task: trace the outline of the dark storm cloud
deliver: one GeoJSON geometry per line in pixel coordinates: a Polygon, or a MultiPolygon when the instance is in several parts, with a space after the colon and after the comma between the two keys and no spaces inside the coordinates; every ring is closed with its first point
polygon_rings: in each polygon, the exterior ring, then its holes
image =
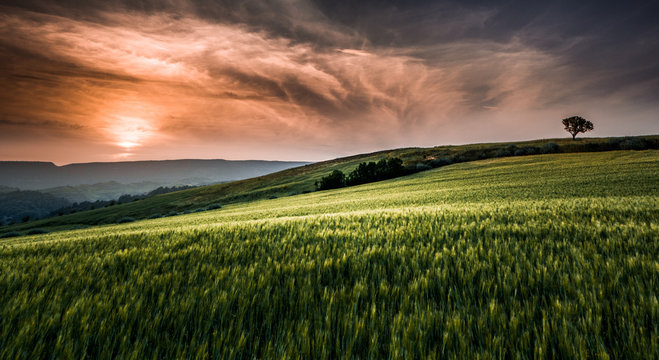
{"type": "Polygon", "coordinates": [[[347,28],[327,26],[326,18],[313,3],[305,0],[276,0],[272,1],[252,0],[237,1],[233,0],[173,0],[169,1],[149,0],[96,0],[82,1],[68,0],[52,1],[32,0],[20,1],[10,0],[9,5],[24,9],[67,17],[104,22],[104,12],[138,12],[146,14],[169,13],[175,19],[191,15],[207,21],[225,24],[239,24],[253,31],[264,31],[274,37],[285,37],[294,42],[307,42],[319,47],[330,47],[343,46],[354,41],[352,34],[345,34],[347,28]]]}
{"type": "MultiPolygon", "coordinates": [[[[656,81],[659,77],[659,23],[656,19],[659,9],[659,1],[553,1],[547,2],[519,1],[373,1],[349,2],[320,0],[319,5],[327,17],[363,34],[373,46],[393,46],[417,48],[415,55],[430,62],[443,60],[432,45],[470,41],[489,41],[500,43],[518,41],[526,46],[545,52],[559,59],[560,65],[569,67],[583,84],[575,84],[580,92],[587,91],[595,97],[615,92],[627,87],[646,86],[645,99],[649,101],[659,101],[659,89],[656,81]]],[[[483,88],[478,84],[472,91],[477,92],[483,88]]]]}
{"type": "MultiPolygon", "coordinates": [[[[558,1],[546,2],[524,1],[412,1],[390,0],[342,1],[325,0],[307,1],[282,1],[177,0],[167,1],[145,0],[130,0],[50,1],[28,0],[6,2],[11,6],[70,17],[93,18],[99,21],[105,21],[103,13],[109,11],[128,11],[150,13],[166,12],[180,16],[192,14],[203,19],[220,23],[240,24],[256,31],[264,31],[274,37],[284,37],[295,43],[310,43],[321,51],[331,51],[338,47],[346,48],[366,46],[372,48],[385,47],[406,48],[423,60],[434,63],[440,60],[433,45],[471,41],[490,41],[501,43],[516,41],[559,58],[561,65],[575,70],[583,80],[585,89],[599,96],[603,93],[614,91],[659,77],[657,66],[659,55],[659,23],[655,18],[659,10],[659,1],[558,1]]],[[[650,90],[657,90],[656,85],[646,83],[650,90]]]]}

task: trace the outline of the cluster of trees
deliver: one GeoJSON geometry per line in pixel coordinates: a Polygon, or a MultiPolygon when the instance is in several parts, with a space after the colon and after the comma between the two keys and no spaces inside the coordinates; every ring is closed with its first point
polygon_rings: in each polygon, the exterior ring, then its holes
{"type": "Polygon", "coordinates": [[[378,181],[389,179],[409,174],[416,171],[411,169],[404,167],[401,159],[397,158],[392,158],[388,159],[382,159],[377,162],[363,162],[355,169],[346,176],[341,170],[335,170],[327,176],[316,182],[316,190],[324,190],[356,185],[378,181]]]}

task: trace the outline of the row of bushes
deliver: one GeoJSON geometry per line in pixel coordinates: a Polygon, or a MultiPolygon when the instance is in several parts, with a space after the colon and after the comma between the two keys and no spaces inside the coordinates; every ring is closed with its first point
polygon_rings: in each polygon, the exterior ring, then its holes
{"type": "Polygon", "coordinates": [[[498,149],[494,155],[495,157],[516,156],[557,153],[560,152],[590,152],[603,151],[626,150],[644,150],[656,147],[657,144],[653,144],[640,137],[625,137],[621,138],[612,138],[605,142],[595,141],[589,141],[577,142],[564,145],[564,150],[557,144],[553,142],[546,143],[539,147],[532,146],[518,147],[511,145],[506,148],[498,149]]]}
{"type": "MultiPolygon", "coordinates": [[[[543,154],[549,154],[562,152],[559,145],[553,142],[543,144],[542,146],[525,146],[519,147],[515,145],[510,145],[502,147],[496,147],[485,149],[478,149],[465,151],[449,156],[444,156],[442,162],[446,164],[463,162],[495,158],[543,154]]],[[[434,165],[432,160],[429,165],[434,165]]]]}
{"type": "Polygon", "coordinates": [[[545,144],[540,147],[530,146],[522,147],[518,147],[514,145],[511,145],[505,148],[499,149],[494,153],[494,157],[522,156],[527,155],[546,154],[555,153],[559,151],[560,147],[555,143],[551,142],[545,144]]]}
{"type": "MultiPolygon", "coordinates": [[[[26,235],[33,235],[44,234],[48,233],[48,231],[41,229],[36,228],[28,230],[25,234],[26,235]]],[[[6,238],[22,236],[22,235],[24,235],[19,232],[15,231],[11,231],[0,235],[0,238],[6,238]]]]}

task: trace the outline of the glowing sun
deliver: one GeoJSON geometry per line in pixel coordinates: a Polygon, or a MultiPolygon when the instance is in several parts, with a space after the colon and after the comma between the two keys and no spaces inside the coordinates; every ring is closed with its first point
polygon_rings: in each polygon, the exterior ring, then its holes
{"type": "Polygon", "coordinates": [[[138,117],[121,116],[117,116],[108,129],[115,144],[127,151],[133,148],[143,145],[145,141],[153,135],[154,130],[150,123],[146,120],[138,117]]]}

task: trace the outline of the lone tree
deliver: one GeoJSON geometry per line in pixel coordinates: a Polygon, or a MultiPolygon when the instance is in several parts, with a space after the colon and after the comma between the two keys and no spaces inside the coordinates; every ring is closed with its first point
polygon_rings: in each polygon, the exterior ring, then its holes
{"type": "Polygon", "coordinates": [[[572,135],[574,141],[576,136],[579,133],[584,133],[590,131],[594,129],[593,123],[579,116],[571,116],[573,117],[566,118],[562,120],[564,126],[566,131],[572,135]]]}

